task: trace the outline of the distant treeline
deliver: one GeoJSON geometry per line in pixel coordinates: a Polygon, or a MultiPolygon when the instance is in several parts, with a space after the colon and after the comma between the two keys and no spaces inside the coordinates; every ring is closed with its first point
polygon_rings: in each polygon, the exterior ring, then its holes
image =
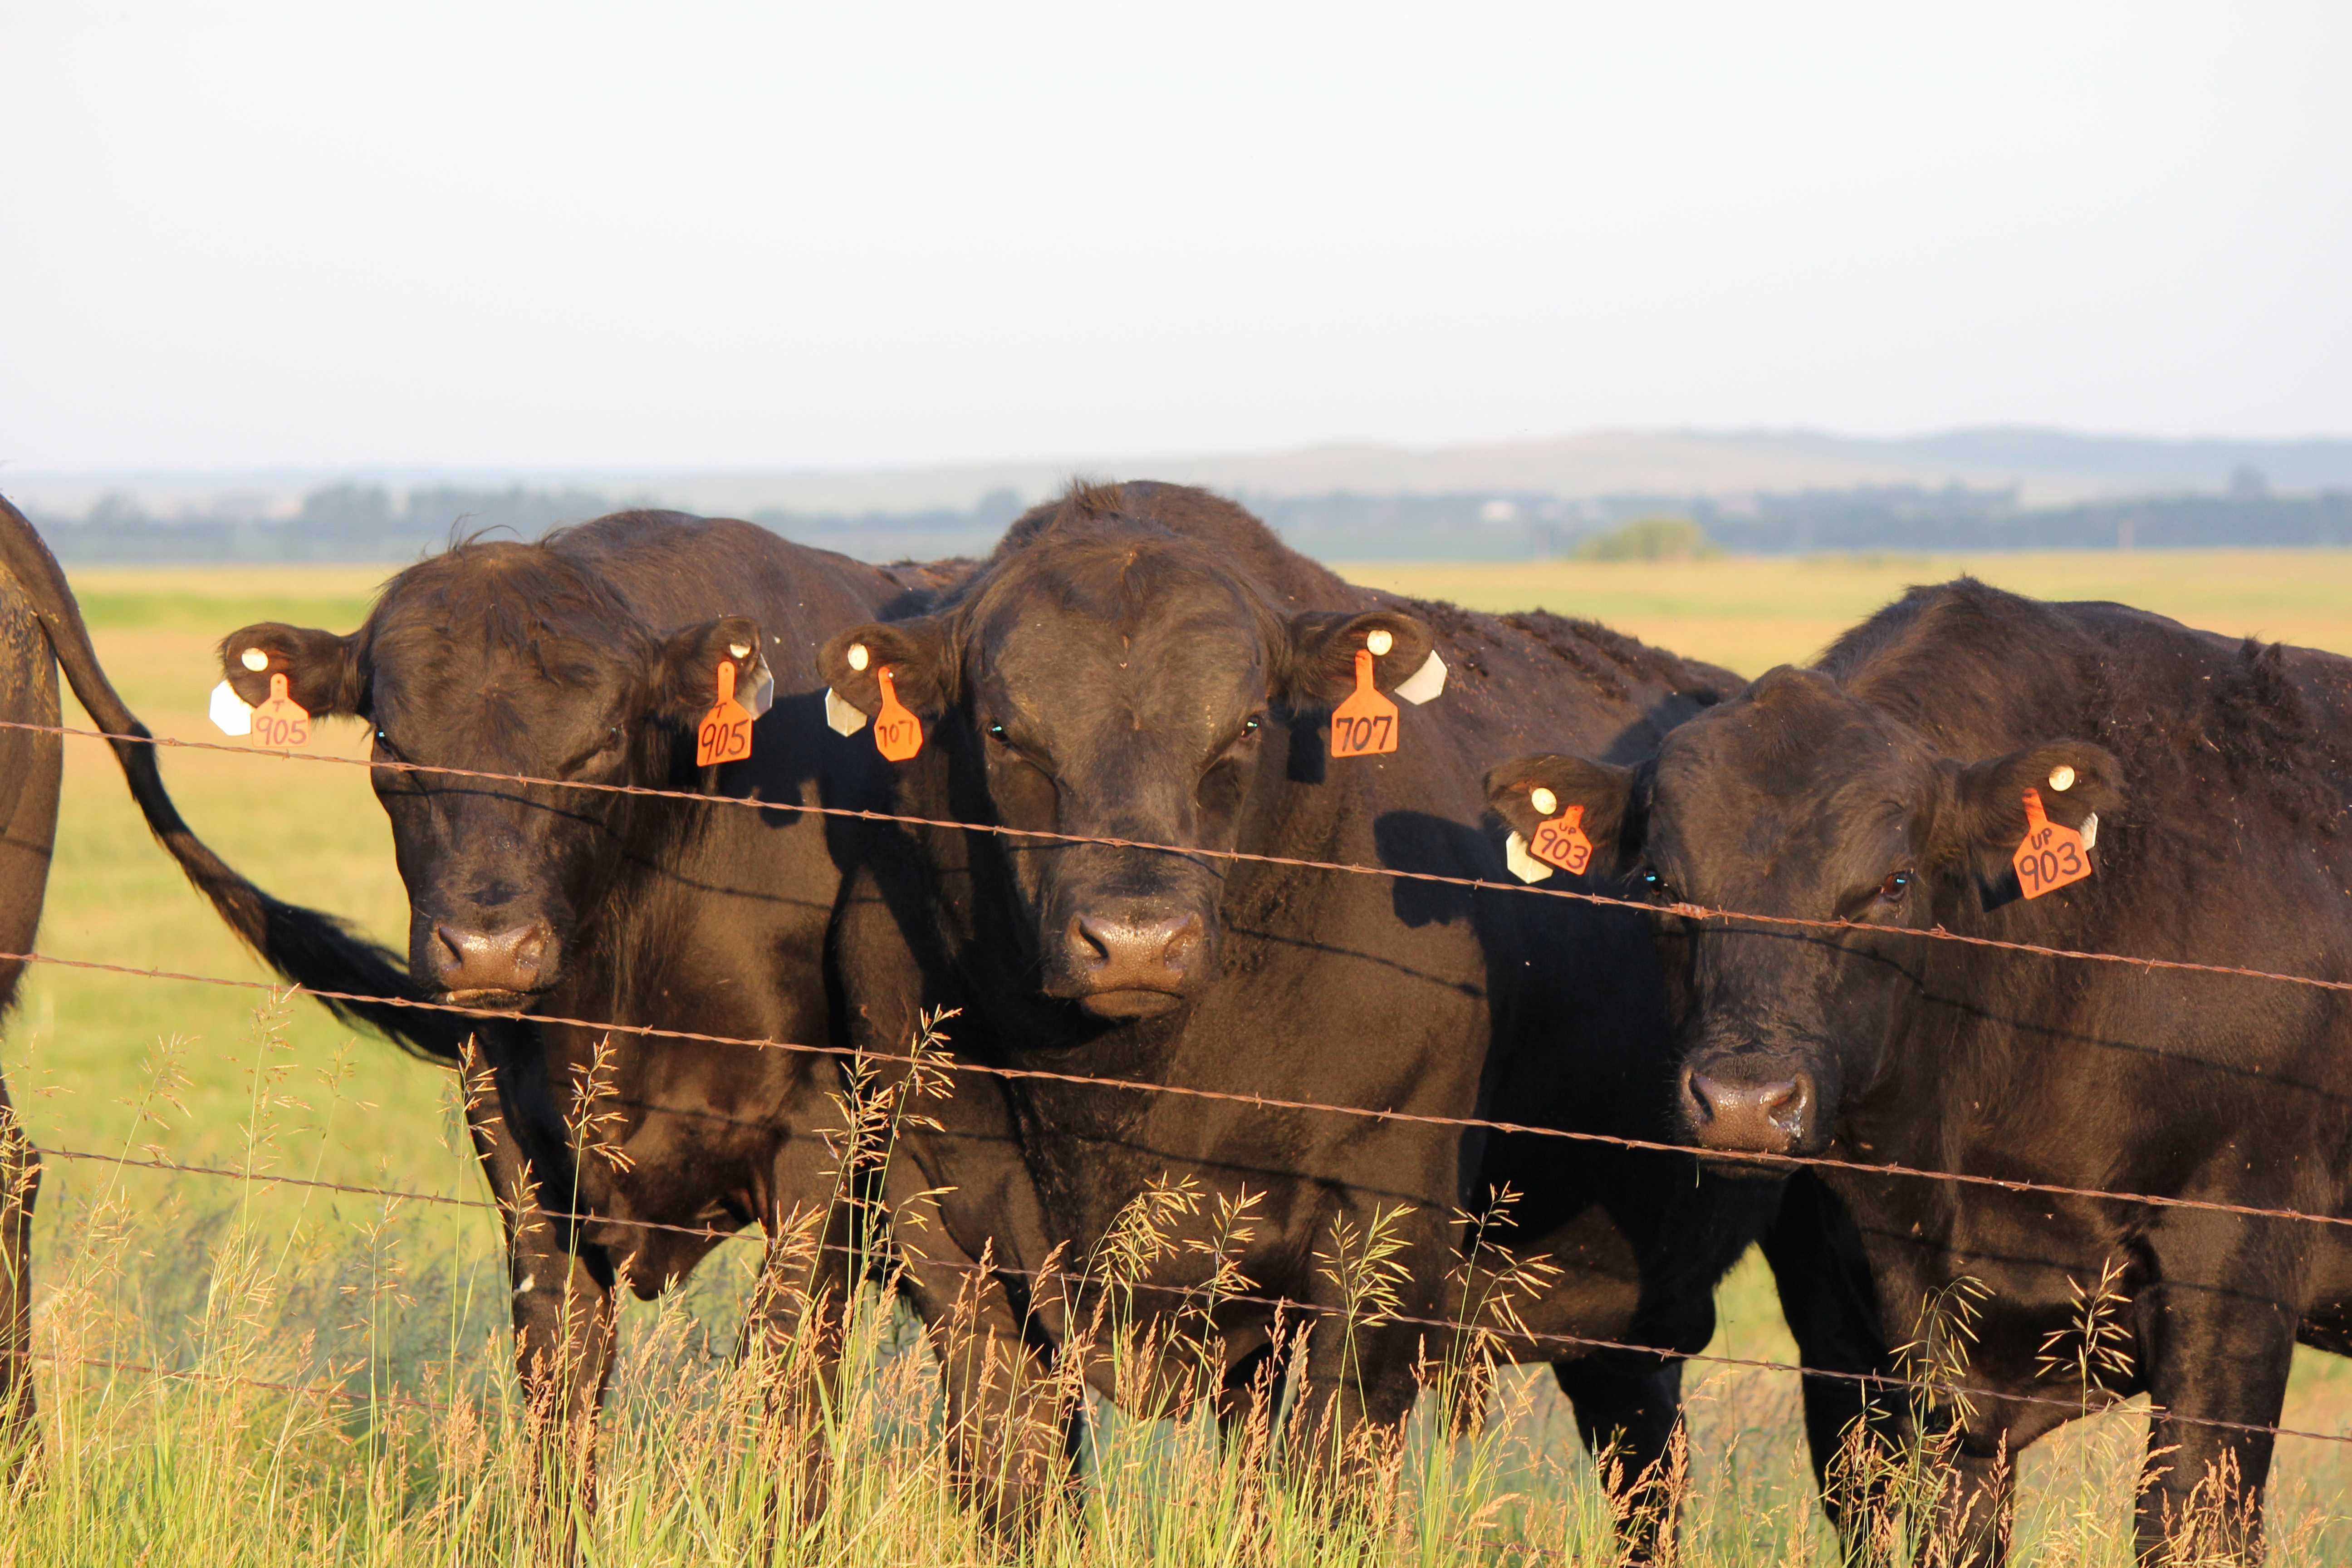
{"type": "MultiPolygon", "coordinates": [[[[1721,499],[1656,494],[1570,500],[1543,494],[1329,495],[1241,498],[1302,552],[1327,560],[1520,560],[1575,553],[1636,518],[1686,517],[1720,550],[1739,554],[1868,551],[1943,552],[2005,550],[2352,545],[2352,492],[2277,493],[2243,470],[2225,493],[2183,493],[2026,510],[2008,489],[1897,486],[1721,499]]],[[[345,484],[311,490],[290,518],[208,512],[157,518],[121,497],[106,499],[79,518],[32,512],[34,523],[67,563],[392,563],[414,559],[479,532],[534,538],[553,526],[658,500],[573,489],[420,487],[397,494],[383,486],[345,484]]],[[[749,520],[801,542],[876,561],[984,553],[1024,504],[1012,490],[998,490],[969,508],[854,514],[758,509],[749,520]]]]}

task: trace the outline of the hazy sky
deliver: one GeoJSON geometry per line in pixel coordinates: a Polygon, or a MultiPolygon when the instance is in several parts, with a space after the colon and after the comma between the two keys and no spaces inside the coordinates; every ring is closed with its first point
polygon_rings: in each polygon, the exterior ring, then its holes
{"type": "Polygon", "coordinates": [[[2352,5],[1966,4],[1244,5],[328,5],[0,4],[0,463],[16,468],[299,465],[821,466],[1265,447],[1337,437],[1444,443],[1615,426],[1811,426],[1877,434],[2005,421],[2164,434],[2352,434],[2352,5]]]}

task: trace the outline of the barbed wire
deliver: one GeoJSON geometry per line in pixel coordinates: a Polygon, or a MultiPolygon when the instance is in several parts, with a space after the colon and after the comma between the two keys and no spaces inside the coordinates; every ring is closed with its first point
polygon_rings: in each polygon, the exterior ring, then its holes
{"type": "MultiPolygon", "coordinates": [[[[1258,1109],[1360,1117],[1389,1123],[1427,1125],[1548,1138],[1699,1158],[1708,1152],[1689,1145],[1616,1134],[1480,1118],[1366,1108],[1261,1094],[968,1061],[946,1053],[893,1053],[855,1047],[775,1041],[551,1015],[487,1009],[413,998],[385,997],[31,953],[0,952],[0,960],[266,992],[279,997],[298,995],[584,1029],[595,1032],[784,1051],[888,1065],[930,1068],[1013,1080],[1045,1081],[1245,1105],[1258,1109]]],[[[1734,1157],[1738,1163],[1836,1170],[1868,1175],[1940,1181],[2022,1194],[2078,1197],[2330,1226],[2352,1226],[2352,1216],[2090,1187],[1811,1155],[1742,1152],[1734,1157]]]]}
{"type": "MultiPolygon", "coordinates": [[[[1906,935],[2059,960],[2121,963],[2149,971],[2206,973],[2344,992],[2352,983],[2258,969],[2070,949],[1928,929],[1761,914],[1392,868],[1149,842],[742,796],[259,748],[1,720],[0,727],[105,741],[605,793],[1122,848],[1553,898],[1653,914],[1833,931],[1906,935]]],[[[253,990],[647,1037],[796,1052],[1238,1103],[1255,1107],[1597,1142],[1633,1150],[1696,1155],[1688,1145],[1481,1118],[1449,1117],[959,1060],[953,1058],[776,1041],[286,985],[32,953],[0,953],[0,960],[253,990]]],[[[1860,1373],[1452,1320],[1378,1312],[1366,1320],[1595,1351],[1613,1351],[1963,1397],[2084,1409],[2083,1402],[1876,1373],[1860,1373]]],[[[1744,1163],[1951,1182],[2017,1193],[2086,1198],[2334,1226],[2352,1225],[2352,1217],[1811,1156],[1741,1154],[1744,1163]]],[[[228,1168],[63,1149],[39,1151],[44,1158],[101,1162],[174,1174],[209,1176],[491,1212],[507,1207],[492,1202],[228,1168]]],[[[451,1406],[416,1398],[37,1352],[33,1359],[68,1361],[169,1378],[204,1379],[345,1400],[379,1400],[446,1412],[451,1406]]],[[[742,1232],[534,1208],[531,1213],[566,1221],[680,1233],[715,1241],[759,1238],[742,1232]]],[[[2343,1444],[2352,1436],[2157,1412],[2168,1421],[2343,1444]]],[[[1027,1278],[1037,1283],[1087,1282],[1082,1274],[928,1258],[926,1266],[1027,1278]]],[[[1328,1316],[1333,1309],[1287,1299],[1221,1292],[1214,1299],[1306,1316],[1328,1316]]],[[[1200,1296],[1200,1288],[1139,1284],[1124,1288],[1200,1296]]],[[[820,1250],[859,1251],[840,1244],[820,1244],[820,1250]]]]}
{"type": "Polygon", "coordinates": [[[386,1391],[359,1392],[330,1384],[300,1384],[200,1370],[163,1367],[146,1363],[32,1351],[24,1359],[65,1365],[80,1365],[147,1375],[164,1380],[216,1383],[357,1404],[391,1404],[446,1414],[454,1407],[446,1404],[386,1391]]]}
{"type": "Polygon", "coordinates": [[[2147,970],[2214,974],[2352,993],[2352,982],[2237,966],[2062,948],[1948,931],[1725,910],[1685,902],[1660,903],[1582,890],[1405,869],[1046,830],[632,784],[558,779],[394,760],[384,761],[162,737],[121,734],[71,726],[0,720],[0,728],[122,742],[465,778],[964,831],[1069,844],[1138,849],[1200,859],[1215,859],[1367,876],[1496,892],[1529,895],[1679,918],[1856,933],[1907,936],[2061,960],[2117,963],[2147,970]]]}
{"type": "MultiPolygon", "coordinates": [[[[1884,1372],[1853,1373],[1757,1358],[1675,1349],[1513,1326],[1382,1311],[1357,1314],[1297,1299],[1144,1281],[1107,1282],[1078,1270],[1028,1268],[990,1262],[925,1257],[919,1266],[971,1275],[1018,1278],[1037,1285],[1098,1285],[1101,1289],[1176,1295],[1204,1303],[1263,1306],[1280,1317],[1323,1318],[1338,1316],[1365,1326],[1396,1323],[1501,1342],[1633,1353],[1756,1371],[1780,1373],[1939,1395],[1990,1399],[2092,1414],[2082,1398],[2066,1399],[1884,1372]]],[[[40,1157],[96,1162],[185,1175],[206,1175],[255,1184],[281,1184],[481,1211],[501,1212],[504,1205],[425,1193],[75,1150],[38,1149],[40,1157]]],[[[535,1207],[528,1212],[544,1218],[691,1235],[714,1241],[740,1240],[766,1244],[763,1233],[683,1226],[535,1207]]],[[[2183,1424],[2335,1443],[2352,1443],[2352,1434],[2259,1425],[2166,1412],[2153,1406],[2150,1413],[2183,1424]]],[[[842,1243],[810,1242],[793,1248],[797,1253],[834,1253],[862,1260],[881,1258],[883,1250],[842,1243]]],[[[372,1396],[345,1391],[227,1378],[283,1391],[363,1400],[372,1396]]],[[[98,1362],[170,1376],[226,1377],[98,1362]]],[[[414,1399],[399,1401],[441,1411],[451,1407],[414,1399]]],[[[901,1257],[894,1273],[909,1272],[914,1266],[901,1257]]]]}

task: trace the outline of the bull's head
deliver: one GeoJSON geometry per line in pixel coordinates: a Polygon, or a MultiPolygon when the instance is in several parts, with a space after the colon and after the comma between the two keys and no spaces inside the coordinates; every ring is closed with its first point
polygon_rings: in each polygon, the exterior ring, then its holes
{"type": "MultiPolygon", "coordinates": [[[[667,784],[681,737],[713,705],[718,666],[734,664],[739,701],[762,706],[769,680],[758,626],[738,616],[668,631],[646,628],[593,579],[542,546],[488,542],[465,546],[411,567],[387,584],[362,629],[349,636],[266,622],[234,632],[220,646],[226,679],[248,704],[267,700],[272,675],[287,676],[289,696],[315,716],[354,715],[373,724],[374,760],[598,784],[667,784]]],[[[517,1007],[557,984],[576,924],[609,884],[630,814],[626,797],[600,792],[377,767],[372,783],[391,820],[398,866],[411,902],[411,970],[450,1000],[493,1007],[517,1007]]]]}
{"type": "Polygon", "coordinates": [[[1679,1131],[1696,1145],[1727,1152],[1816,1154],[1829,1143],[1843,1107],[1879,1076],[1916,987],[1927,942],[1879,934],[1889,928],[1959,924],[1961,906],[2003,888],[2011,855],[2027,834],[2023,791],[2038,788],[2051,820],[2074,827],[2120,801],[2115,760],[2095,744],[2063,740],[1983,760],[1942,756],[1919,731],[1846,692],[1826,675],[1782,668],[1759,679],[1743,695],[1671,731],[1653,763],[1629,770],[1572,757],[1536,756],[1505,763],[1488,774],[1489,800],[1517,832],[1531,838],[1543,820],[1580,805],[1597,870],[1658,905],[1661,944],[1683,1014],[1679,1131]],[[1852,924],[1843,931],[1677,915],[1675,906],[1852,924]]]}
{"type": "MultiPolygon", "coordinates": [[[[1356,651],[1376,645],[1375,680],[1389,689],[1421,669],[1433,648],[1428,629],[1403,612],[1285,614],[1249,576],[1197,542],[1145,526],[1055,541],[1003,556],[953,610],[933,618],[855,627],[829,640],[821,665],[836,695],[870,716],[879,711],[882,670],[961,776],[977,781],[984,809],[1004,826],[1195,849],[1240,847],[1248,806],[1263,775],[1283,776],[1293,713],[1318,715],[1351,689],[1356,651]]],[[[1012,908],[1001,913],[1045,995],[1073,1001],[1100,1019],[1142,1018],[1174,1010],[1217,975],[1225,862],[1182,853],[1014,838],[974,849],[1003,858],[1012,908]]]]}

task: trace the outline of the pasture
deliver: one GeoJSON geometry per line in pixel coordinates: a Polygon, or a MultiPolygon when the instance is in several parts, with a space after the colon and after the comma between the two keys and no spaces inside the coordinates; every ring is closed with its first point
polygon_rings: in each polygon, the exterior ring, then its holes
{"type": "MultiPolygon", "coordinates": [[[[447,1075],[343,1031],[312,1004],[273,1007],[267,993],[37,966],[6,1034],[9,1086],[47,1163],[37,1235],[37,1348],[47,1457],[0,1513],[0,1563],[504,1563],[530,1545],[530,1487],[511,1455],[503,1278],[492,1216],[479,1209],[120,1164],[121,1158],[482,1201],[447,1075]],[[331,1402],[253,1383],[340,1388],[331,1402]]],[[[2040,596],[2119,598],[2209,628],[2352,651],[2352,552],[2246,552],[1388,567],[1346,567],[1355,581],[1495,611],[1538,606],[1591,618],[1747,674],[1804,657],[1908,583],[1975,574],[2040,596]]],[[[1040,1562],[1606,1561],[1607,1525],[1565,1406],[1541,1372],[1506,1373],[1487,1433],[1454,1446],[1421,1428],[1394,1506],[1336,1526],[1278,1495],[1261,1495],[1193,1429],[1098,1421],[1087,1513],[1039,1539],[1040,1562]]],[[[726,1248],[676,1303],[629,1308],[602,1515],[584,1540],[593,1560],[630,1563],[747,1561],[761,1518],[726,1352],[755,1247],[726,1248]]],[[[405,902],[362,768],[191,750],[166,752],[163,771],[189,822],[234,865],[279,897],[335,910],[404,951],[405,902]]],[[[383,569],[90,570],[71,574],[101,657],[125,699],[159,735],[219,742],[204,716],[217,637],[255,619],[352,627],[383,569]]],[[[103,746],[70,740],[58,847],[40,947],[57,957],[257,981],[263,976],[146,836],[103,746]]],[[[877,1309],[866,1331],[867,1396],[839,1416],[835,1514],[815,1536],[782,1544],[779,1560],[852,1563],[986,1561],[997,1551],[957,1513],[926,1441],[929,1392],[908,1329],[877,1309]]],[[[1725,1564],[1835,1561],[1806,1469],[1793,1375],[1705,1363],[1693,1366],[1685,1562],[1725,1564]]],[[[2125,1563],[2138,1426],[2128,1410],[2079,1424],[2027,1456],[2021,1561],[2125,1563]]],[[[2284,1562],[2352,1560],[2352,1449],[2287,1438],[2273,1479],[2273,1552],[2284,1562]]],[[[1765,1274],[1753,1259],[1732,1279],[1713,1355],[1777,1361],[1790,1353],[1765,1274]]],[[[2302,1352],[2284,1425],[2352,1434],[2352,1368],[2302,1352]]],[[[365,754],[358,725],[328,724],[324,752],[365,754]]]]}

